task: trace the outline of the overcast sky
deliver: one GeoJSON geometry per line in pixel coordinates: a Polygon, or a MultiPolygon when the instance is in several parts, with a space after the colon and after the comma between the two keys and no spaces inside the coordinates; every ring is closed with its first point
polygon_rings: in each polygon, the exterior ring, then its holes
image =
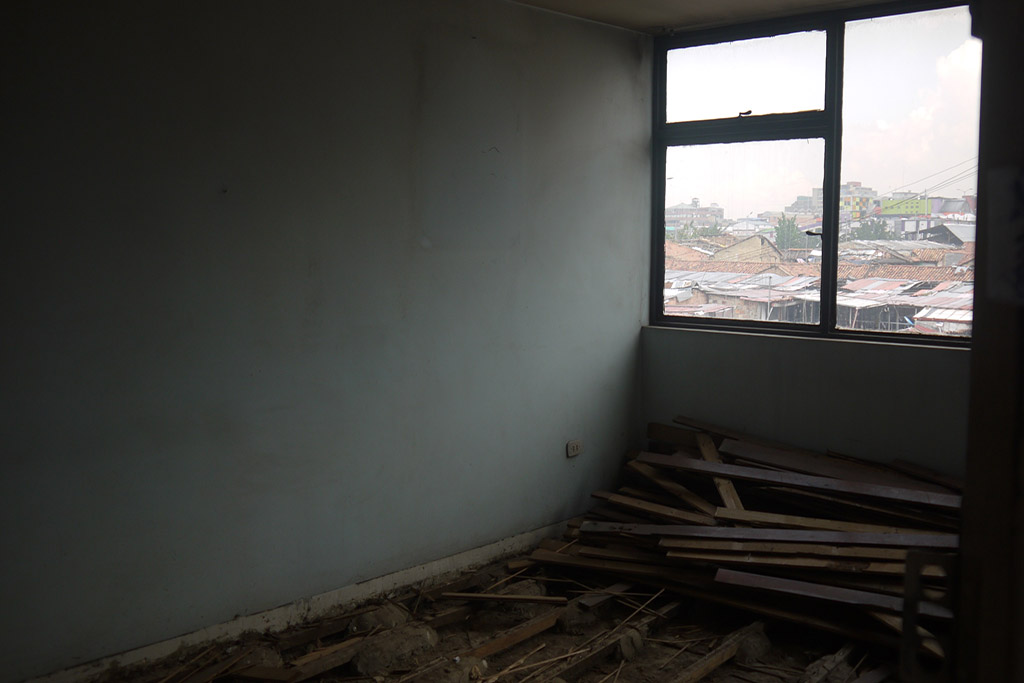
{"type": "MultiPolygon", "coordinates": [[[[981,42],[970,36],[970,15],[965,7],[855,22],[847,26],[844,83],[843,182],[859,181],[881,193],[904,190],[954,197],[977,190],[973,170],[976,164],[981,52],[981,42]]],[[[822,108],[825,34],[809,33],[670,52],[669,60],[668,120],[728,117],[750,109],[757,114],[822,108]]],[[[704,206],[714,202],[725,208],[727,218],[736,219],[768,210],[779,210],[822,184],[823,144],[821,139],[670,148],[667,163],[666,206],[698,198],[704,206]]]]}

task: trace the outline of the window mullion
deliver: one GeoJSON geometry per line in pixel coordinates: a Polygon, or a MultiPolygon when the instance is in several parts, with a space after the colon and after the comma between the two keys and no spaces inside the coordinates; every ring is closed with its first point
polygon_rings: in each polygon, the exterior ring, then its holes
{"type": "Polygon", "coordinates": [[[826,335],[836,330],[837,314],[837,289],[839,225],[839,193],[841,168],[843,61],[845,22],[835,21],[827,27],[825,90],[825,112],[828,118],[828,131],[825,136],[825,159],[822,220],[822,265],[820,279],[820,304],[821,308],[819,324],[826,335]]]}

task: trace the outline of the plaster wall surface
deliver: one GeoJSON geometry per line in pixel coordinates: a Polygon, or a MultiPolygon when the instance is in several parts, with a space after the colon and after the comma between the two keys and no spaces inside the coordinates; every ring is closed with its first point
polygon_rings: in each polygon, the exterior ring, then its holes
{"type": "Polygon", "coordinates": [[[965,349],[937,348],[647,327],[642,334],[644,413],[650,421],[668,421],[680,414],[729,427],[761,437],[823,452],[830,450],[879,462],[900,458],[960,476],[965,466],[970,352],[965,349]]]}
{"type": "Polygon", "coordinates": [[[634,434],[649,237],[649,46],[645,37],[494,0],[228,2],[16,3],[2,11],[4,246],[0,490],[0,680],[17,680],[142,645],[435,559],[566,518],[584,509],[588,494],[611,478],[634,434]],[[567,461],[563,444],[579,437],[584,455],[567,461]]]}

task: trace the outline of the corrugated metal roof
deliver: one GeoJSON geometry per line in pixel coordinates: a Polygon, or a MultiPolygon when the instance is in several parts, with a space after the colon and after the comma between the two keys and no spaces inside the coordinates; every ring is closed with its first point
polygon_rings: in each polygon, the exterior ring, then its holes
{"type": "Polygon", "coordinates": [[[921,309],[914,317],[915,320],[921,320],[964,323],[971,323],[973,319],[973,310],[951,309],[932,307],[921,309]]]}

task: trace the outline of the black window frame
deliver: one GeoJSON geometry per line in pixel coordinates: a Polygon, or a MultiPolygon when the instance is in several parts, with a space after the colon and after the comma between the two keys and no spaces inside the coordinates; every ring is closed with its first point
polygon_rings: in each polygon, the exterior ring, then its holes
{"type": "Polygon", "coordinates": [[[652,242],[649,297],[651,325],[674,328],[752,332],[765,334],[960,348],[970,347],[972,337],[913,334],[840,329],[836,327],[838,254],[839,196],[841,176],[844,37],[846,22],[933,10],[970,6],[966,0],[900,0],[900,1],[706,29],[679,31],[656,37],[653,44],[652,153],[652,242]],[[708,144],[817,138],[824,140],[823,208],[821,241],[820,312],[818,324],[697,317],[669,316],[664,314],[666,154],[669,147],[708,144]],[[824,110],[667,123],[667,57],[670,50],[796,33],[808,31],[824,31],[826,35],[824,110]]]}

